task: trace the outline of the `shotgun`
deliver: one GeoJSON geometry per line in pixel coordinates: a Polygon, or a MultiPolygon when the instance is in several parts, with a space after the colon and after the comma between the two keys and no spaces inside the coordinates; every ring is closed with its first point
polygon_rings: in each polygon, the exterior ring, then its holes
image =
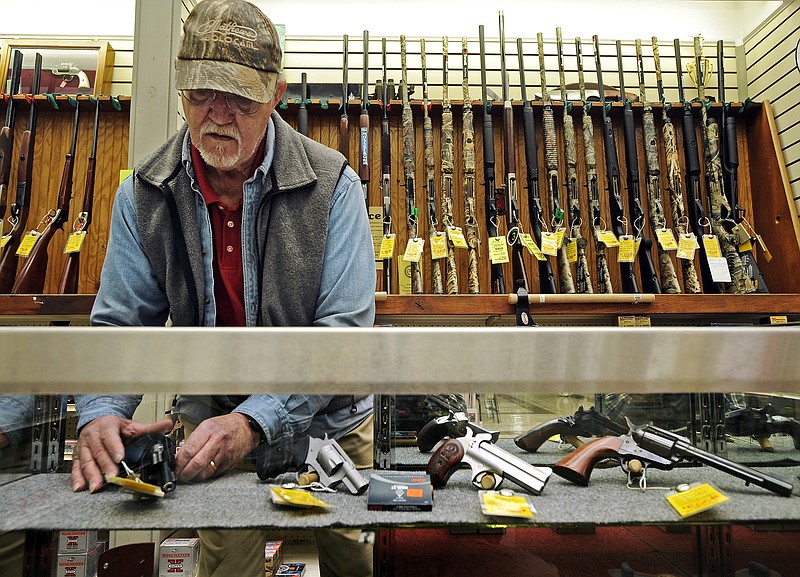
{"type": "Polygon", "coordinates": [[[446,294],[455,294],[459,292],[454,243],[449,233],[455,229],[453,218],[453,200],[452,196],[454,172],[454,136],[452,106],[449,96],[448,77],[448,38],[443,36],[442,41],[443,69],[443,83],[441,145],[441,160],[442,188],[440,200],[443,230],[448,232],[446,244],[446,294]]]}
{"type": "Polygon", "coordinates": [[[2,221],[7,207],[8,191],[8,185],[10,178],[13,149],[15,114],[15,103],[13,97],[19,90],[23,57],[21,51],[15,49],[13,58],[11,84],[6,112],[5,124],[0,131],[0,234],[2,234],[3,225],[2,221]]]}
{"type": "Polygon", "coordinates": [[[446,257],[446,244],[445,235],[438,230],[435,172],[435,160],[432,119],[429,114],[429,104],[426,60],[425,41],[423,37],[420,41],[423,105],[423,128],[424,160],[426,183],[429,236],[432,257],[431,264],[431,293],[436,294],[444,294],[444,289],[440,259],[437,255],[434,244],[440,238],[444,241],[445,255],[446,257]]]}
{"type": "Polygon", "coordinates": [[[12,230],[0,239],[0,294],[8,294],[13,287],[16,276],[18,258],[17,253],[27,223],[31,193],[37,118],[37,108],[34,97],[40,90],[42,59],[41,54],[37,53],[35,59],[34,76],[32,88],[32,94],[27,97],[30,107],[28,128],[22,135],[17,175],[17,186],[15,202],[10,207],[9,219],[12,226],[12,230]]]}
{"type": "Polygon", "coordinates": [[[348,35],[343,35],[343,71],[342,90],[341,113],[339,125],[339,150],[349,162],[349,122],[347,109],[349,100],[348,81],[348,52],[349,44],[348,35]]]}
{"type": "Polygon", "coordinates": [[[468,247],[468,294],[480,294],[478,265],[479,233],[476,210],[475,171],[476,173],[474,122],[472,104],[469,91],[468,64],[468,42],[466,37],[462,37],[462,81],[463,103],[462,130],[463,180],[465,209],[465,237],[468,247]]]}
{"type": "Polygon", "coordinates": [[[370,178],[369,155],[369,132],[370,128],[369,109],[368,59],[369,53],[369,33],[365,30],[363,33],[363,78],[361,104],[359,140],[360,143],[359,172],[365,203],[365,208],[369,209],[369,182],[370,178]]]}
{"type": "Polygon", "coordinates": [[[41,219],[39,226],[45,225],[44,231],[40,235],[37,231],[35,238],[35,243],[29,252],[12,288],[12,294],[32,294],[41,293],[44,287],[47,270],[49,245],[57,231],[62,229],[69,216],[69,205],[72,195],[74,164],[80,114],[80,104],[78,100],[70,98],[70,102],[74,105],[75,110],[72,139],[70,149],[66,156],[61,180],[56,208],[51,210],[41,219]]]}

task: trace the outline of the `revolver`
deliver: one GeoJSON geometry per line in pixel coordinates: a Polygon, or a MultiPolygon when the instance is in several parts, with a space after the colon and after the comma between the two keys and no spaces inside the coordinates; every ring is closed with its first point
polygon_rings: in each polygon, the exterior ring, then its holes
{"type": "Polygon", "coordinates": [[[170,437],[160,433],[143,435],[133,443],[125,448],[124,462],[139,476],[140,481],[159,487],[165,493],[172,491],[176,488],[175,461],[176,448],[174,440],[170,437]]]}
{"type": "Polygon", "coordinates": [[[461,411],[457,412],[450,411],[448,415],[441,416],[433,419],[424,425],[417,435],[417,446],[421,452],[430,452],[437,443],[446,437],[452,438],[466,436],[468,428],[473,434],[484,433],[490,434],[492,442],[496,442],[499,437],[499,431],[489,431],[470,421],[466,413],[461,411]]]}
{"type": "Polygon", "coordinates": [[[261,480],[273,478],[289,470],[297,470],[297,479],[300,483],[302,475],[307,480],[312,472],[319,478],[319,482],[326,487],[332,487],[341,483],[353,494],[362,494],[369,484],[358,471],[353,462],[337,442],[326,435],[323,439],[306,436],[299,439],[284,439],[275,446],[266,446],[257,456],[257,474],[261,480]]]}
{"type": "Polygon", "coordinates": [[[432,455],[425,471],[430,475],[433,488],[443,487],[462,461],[471,468],[473,485],[482,489],[498,489],[505,478],[536,495],[541,493],[552,471],[550,468],[533,466],[493,444],[491,434],[485,433],[472,434],[471,430],[467,428],[467,434],[461,437],[451,438],[441,445],[432,455]]]}

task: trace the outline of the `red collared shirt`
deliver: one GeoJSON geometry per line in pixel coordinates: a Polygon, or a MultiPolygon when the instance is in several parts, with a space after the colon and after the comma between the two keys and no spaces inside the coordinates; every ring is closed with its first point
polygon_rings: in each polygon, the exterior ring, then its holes
{"type": "MultiPolygon", "coordinates": [[[[200,191],[207,205],[211,223],[214,251],[213,266],[214,292],[216,307],[216,326],[246,326],[245,314],[241,233],[242,221],[242,201],[232,207],[222,203],[210,184],[206,172],[206,166],[198,150],[192,144],[191,148],[192,162],[200,191]]],[[[256,154],[252,169],[253,173],[263,160],[265,143],[263,139],[256,154]]]]}

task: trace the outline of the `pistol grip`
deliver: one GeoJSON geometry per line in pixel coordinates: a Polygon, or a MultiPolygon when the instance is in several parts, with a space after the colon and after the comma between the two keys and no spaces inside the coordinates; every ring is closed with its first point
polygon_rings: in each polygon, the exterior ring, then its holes
{"type": "Polygon", "coordinates": [[[582,486],[587,486],[592,472],[597,463],[606,458],[618,457],[623,441],[618,437],[602,437],[585,444],[568,455],[552,467],[552,472],[569,481],[582,486]]]}
{"type": "Polygon", "coordinates": [[[432,486],[436,488],[444,487],[447,481],[454,471],[457,469],[465,454],[464,448],[458,440],[450,439],[441,446],[431,457],[426,468],[426,472],[430,475],[432,486]]]}

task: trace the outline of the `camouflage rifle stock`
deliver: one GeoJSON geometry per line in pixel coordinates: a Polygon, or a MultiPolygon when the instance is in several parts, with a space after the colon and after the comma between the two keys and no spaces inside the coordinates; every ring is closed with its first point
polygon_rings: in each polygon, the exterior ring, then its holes
{"type": "Polygon", "coordinates": [[[731,208],[724,194],[722,169],[719,145],[719,126],[715,119],[708,116],[707,111],[708,105],[705,94],[705,79],[707,62],[702,55],[702,38],[698,36],[694,40],[695,72],[699,98],[701,105],[701,123],[706,173],[707,192],[709,197],[709,211],[712,230],[719,240],[722,253],[726,260],[731,275],[733,292],[740,294],[756,292],[751,278],[745,274],[738,248],[738,236],[726,229],[726,223],[731,221],[726,216],[731,214],[731,208]]]}
{"type": "MultiPolygon", "coordinates": [[[[645,82],[641,46],[641,39],[635,40],[640,99],[643,105],[643,126],[645,158],[647,168],[646,187],[650,225],[653,232],[666,228],[666,221],[661,198],[660,175],[660,167],[654,117],[652,105],[646,98],[645,82]]],[[[668,251],[663,248],[660,242],[656,242],[662,292],[670,294],[680,293],[680,289],[672,260],[668,251]]]]}
{"type": "Polygon", "coordinates": [[[465,207],[465,236],[468,247],[468,294],[480,294],[478,266],[478,256],[479,241],[476,207],[475,173],[476,169],[475,150],[475,139],[472,103],[469,91],[468,64],[468,48],[467,37],[462,37],[462,81],[463,103],[462,132],[462,146],[465,207]]]}
{"type": "MultiPolygon", "coordinates": [[[[434,238],[444,234],[436,230],[438,226],[436,200],[435,161],[432,121],[429,114],[429,106],[425,43],[422,37],[420,44],[423,102],[423,126],[424,160],[426,179],[428,220],[429,228],[429,238],[431,246],[431,251],[433,251],[434,238]]],[[[444,290],[440,259],[432,257],[431,264],[431,293],[436,294],[443,294],[444,290]]]]}
{"type": "MultiPolygon", "coordinates": [[[[404,176],[405,177],[408,238],[409,241],[418,238],[418,218],[419,212],[416,206],[415,178],[415,152],[414,148],[415,142],[413,118],[413,113],[410,105],[407,78],[406,49],[406,37],[402,34],[400,38],[401,48],[401,64],[402,84],[401,88],[402,108],[403,142],[404,176]]],[[[411,290],[414,295],[424,293],[419,262],[410,262],[411,290]]]]}
{"type": "MultiPolygon", "coordinates": [[[[547,87],[543,37],[541,33],[537,33],[537,40],[543,103],[543,127],[545,146],[545,165],[547,173],[548,187],[549,211],[554,233],[563,227],[564,219],[564,212],[560,205],[559,194],[560,189],[559,178],[559,160],[553,106],[547,87]]],[[[574,281],[567,255],[566,242],[564,239],[558,248],[558,264],[560,292],[567,294],[575,293],[574,281]]]]}
{"type": "Polygon", "coordinates": [[[577,149],[576,145],[574,123],[571,113],[572,104],[568,102],[565,80],[565,72],[563,60],[563,46],[561,29],[559,26],[556,30],[560,89],[563,105],[564,152],[566,167],[566,180],[570,234],[570,242],[575,241],[577,253],[576,272],[576,292],[589,294],[593,292],[585,248],[589,243],[581,233],[581,217],[577,170],[577,149]]]}
{"type": "Polygon", "coordinates": [[[583,131],[584,157],[591,222],[591,226],[595,242],[595,264],[598,292],[604,294],[614,294],[605,250],[606,246],[600,237],[602,221],[598,181],[597,176],[597,167],[593,123],[590,112],[591,102],[587,101],[585,86],[581,39],[575,38],[580,96],[583,106],[582,127],[583,131]]]}
{"type": "MultiPolygon", "coordinates": [[[[666,180],[670,203],[672,220],[673,224],[681,235],[688,234],[687,226],[689,223],[684,203],[681,167],[674,126],[668,114],[669,104],[665,102],[659,52],[658,41],[655,35],[652,39],[652,46],[659,99],[663,106],[662,111],[662,139],[664,147],[667,171],[666,180]]],[[[699,281],[693,259],[680,258],[684,293],[697,294],[701,292],[699,281]]]]}
{"type": "MultiPolygon", "coordinates": [[[[441,130],[441,161],[442,187],[440,200],[442,225],[444,232],[448,231],[455,226],[453,219],[453,200],[452,196],[454,169],[454,145],[452,105],[449,97],[448,76],[448,40],[446,36],[442,38],[443,74],[442,125],[441,130]]],[[[458,294],[459,290],[455,252],[455,247],[448,233],[446,247],[446,294],[458,294]]]]}

